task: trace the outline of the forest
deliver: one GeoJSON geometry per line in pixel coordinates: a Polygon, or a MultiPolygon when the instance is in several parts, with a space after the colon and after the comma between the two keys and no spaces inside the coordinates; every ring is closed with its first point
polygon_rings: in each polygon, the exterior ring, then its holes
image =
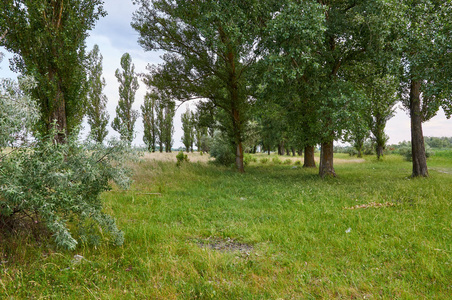
{"type": "Polygon", "coordinates": [[[10,69],[18,74],[18,79],[0,78],[0,294],[9,298],[252,299],[433,298],[446,299],[452,290],[450,207],[452,163],[452,138],[424,137],[422,126],[442,109],[449,119],[452,114],[452,2],[448,0],[250,0],[246,1],[190,0],[135,0],[131,25],[143,51],[161,53],[161,63],[147,65],[147,73],[136,73],[131,53],[124,53],[114,75],[119,84],[116,115],[109,121],[101,48],[87,49],[86,40],[98,21],[107,15],[103,0],[7,0],[0,2],[0,46],[14,56],[9,61],[10,69]],[[384,128],[394,114],[396,105],[402,105],[411,119],[411,140],[390,146],[384,128]],[[174,116],[186,103],[195,103],[182,114],[183,152],[173,153],[174,116]],[[143,121],[145,150],[132,146],[139,116],[143,121]],[[140,83],[148,89],[139,111],[132,108],[140,83]],[[83,119],[90,125],[87,139],[79,138],[83,119]],[[109,124],[120,138],[107,138],[109,124]]]}

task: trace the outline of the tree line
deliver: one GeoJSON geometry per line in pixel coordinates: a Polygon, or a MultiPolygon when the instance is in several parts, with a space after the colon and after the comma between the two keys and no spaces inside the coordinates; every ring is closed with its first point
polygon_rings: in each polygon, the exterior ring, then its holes
{"type": "MultiPolygon", "coordinates": [[[[145,135],[152,151],[158,143],[160,149],[171,149],[169,120],[174,110],[174,100],[183,102],[199,99],[207,102],[215,112],[216,126],[233,152],[237,169],[244,173],[243,155],[247,129],[257,123],[265,129],[262,133],[263,146],[268,150],[276,143],[280,151],[305,152],[305,166],[313,166],[313,150],[315,145],[321,145],[319,173],[322,177],[335,174],[333,162],[333,141],[340,139],[351,141],[359,150],[370,131],[376,143],[377,154],[381,157],[387,138],[384,132],[386,121],[392,116],[394,103],[401,101],[409,113],[411,120],[413,163],[413,176],[428,176],[421,124],[433,117],[441,106],[449,117],[451,110],[452,47],[450,14],[452,4],[446,0],[389,0],[361,1],[350,0],[332,1],[325,0],[203,1],[138,0],[132,26],[139,34],[138,41],[145,51],[164,51],[161,64],[148,66],[148,72],[143,78],[150,91],[142,108],[146,128],[145,135]]],[[[12,69],[35,78],[37,86],[31,90],[32,98],[38,99],[41,115],[34,131],[49,134],[55,119],[58,132],[55,138],[61,143],[77,127],[86,113],[94,131],[89,135],[99,141],[105,134],[105,99],[99,92],[104,83],[93,66],[99,63],[99,54],[86,55],[85,39],[97,20],[105,15],[101,0],[65,1],[20,1],[2,1],[0,23],[1,45],[15,54],[12,69]]],[[[133,138],[133,127],[139,112],[130,109],[138,86],[130,56],[126,54],[121,59],[122,70],[116,72],[120,87],[120,98],[112,127],[120,133],[121,138],[130,142],[133,138]]]]}
{"type": "Polygon", "coordinates": [[[266,128],[263,144],[268,150],[275,142],[271,139],[277,139],[281,153],[287,148],[291,151],[304,150],[306,167],[313,164],[313,146],[321,144],[319,176],[335,175],[333,163],[333,141],[338,139],[351,140],[359,150],[370,131],[376,143],[377,154],[381,156],[387,140],[384,130],[386,122],[392,115],[394,103],[401,101],[410,114],[412,136],[413,176],[428,176],[422,129],[422,123],[434,116],[441,106],[449,117],[451,113],[451,42],[450,1],[409,0],[405,1],[323,1],[206,1],[175,2],[164,0],[139,0],[139,8],[134,15],[132,25],[140,33],[139,42],[145,51],[164,50],[163,63],[149,67],[148,83],[165,96],[182,101],[201,99],[208,100],[219,112],[218,124],[235,153],[237,170],[244,172],[243,157],[246,127],[254,121],[266,128]]]}

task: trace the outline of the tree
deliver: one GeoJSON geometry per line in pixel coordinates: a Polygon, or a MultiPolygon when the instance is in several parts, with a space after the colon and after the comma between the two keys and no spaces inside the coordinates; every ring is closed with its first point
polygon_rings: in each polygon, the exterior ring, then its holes
{"type": "Polygon", "coordinates": [[[157,102],[157,95],[153,93],[147,93],[144,100],[144,104],[141,106],[143,121],[144,129],[144,133],[143,140],[147,147],[149,152],[155,152],[156,148],[157,134],[157,124],[155,115],[157,102]]]}
{"type": "Polygon", "coordinates": [[[103,9],[101,0],[81,0],[68,2],[63,0],[44,1],[18,0],[6,0],[0,2],[0,32],[5,33],[5,38],[0,41],[0,45],[5,47],[9,51],[15,53],[13,69],[34,78],[37,83],[36,87],[32,90],[32,97],[37,100],[41,111],[40,121],[37,125],[37,131],[43,134],[47,134],[51,131],[55,120],[58,132],[55,138],[60,143],[64,142],[66,136],[74,130],[81,122],[85,112],[86,94],[86,73],[84,65],[85,55],[85,41],[89,31],[93,28],[98,19],[106,14],[103,9]]]}
{"type": "MultiPolygon", "coordinates": [[[[174,132],[173,123],[175,112],[175,102],[168,98],[158,90],[154,89],[150,96],[155,100],[155,128],[156,143],[158,143],[160,152],[163,152],[164,146],[166,152],[171,152],[173,141],[172,137],[174,132]]],[[[142,81],[150,87],[146,78],[142,81]]]]}
{"type": "Polygon", "coordinates": [[[333,164],[333,141],[342,137],[345,129],[349,128],[358,108],[364,104],[359,101],[365,99],[356,94],[356,83],[348,79],[349,67],[369,57],[370,53],[376,52],[382,42],[380,29],[384,28],[386,11],[384,1],[350,1],[346,0],[338,1],[289,1],[282,7],[276,16],[268,25],[268,36],[266,46],[269,52],[269,59],[275,70],[285,78],[290,79],[286,83],[288,93],[292,93],[295,88],[299,90],[298,97],[292,99],[299,102],[297,106],[306,111],[300,111],[300,115],[305,116],[305,123],[309,133],[314,133],[316,140],[305,143],[310,146],[320,143],[321,147],[319,174],[322,178],[329,175],[336,176],[333,164]]]}
{"type": "Polygon", "coordinates": [[[172,152],[173,138],[174,128],[173,124],[175,112],[175,102],[169,100],[164,102],[164,109],[163,130],[163,135],[165,147],[165,151],[168,153],[172,152]]]}
{"type": "Polygon", "coordinates": [[[406,0],[401,6],[399,2],[393,3],[393,14],[394,30],[398,37],[397,41],[401,57],[401,67],[403,71],[402,80],[404,88],[402,92],[403,103],[410,113],[411,123],[411,139],[413,168],[412,177],[427,177],[428,173],[422,127],[422,123],[435,116],[441,106],[450,118],[452,103],[452,89],[451,80],[452,70],[451,66],[452,54],[452,32],[450,20],[450,14],[452,10],[452,3],[447,0],[406,0]]]}
{"type": "Polygon", "coordinates": [[[182,141],[186,149],[186,152],[193,151],[193,147],[195,135],[194,128],[194,118],[193,114],[187,105],[186,112],[183,113],[181,117],[182,125],[183,132],[182,141]]]}
{"type": "Polygon", "coordinates": [[[149,82],[154,86],[168,94],[171,98],[180,101],[188,101],[194,99],[207,99],[222,109],[225,113],[226,118],[221,120],[227,130],[231,144],[236,150],[236,165],[239,172],[244,172],[243,157],[243,129],[248,120],[247,112],[249,108],[249,94],[247,80],[252,65],[259,55],[254,53],[256,42],[256,29],[255,24],[259,18],[255,15],[260,13],[260,1],[254,1],[184,1],[156,0],[151,2],[147,0],[139,0],[140,8],[134,15],[132,25],[140,34],[139,42],[146,51],[161,50],[165,51],[163,57],[164,63],[159,66],[150,67],[149,82]]]}
{"type": "Polygon", "coordinates": [[[102,91],[106,84],[105,80],[102,76],[102,62],[103,58],[99,51],[98,45],[94,45],[93,50],[89,53],[87,62],[88,64],[87,68],[88,72],[88,97],[86,115],[87,113],[88,123],[91,127],[89,138],[98,143],[102,143],[107,135],[108,133],[107,127],[109,119],[108,113],[106,110],[107,98],[102,91]]]}
{"type": "Polygon", "coordinates": [[[135,110],[133,110],[132,106],[135,100],[135,94],[139,87],[138,80],[134,70],[136,69],[132,63],[131,56],[126,52],[121,58],[121,66],[123,70],[122,73],[118,68],[115,74],[120,84],[119,89],[119,94],[120,98],[116,110],[116,116],[112,123],[112,128],[120,133],[121,139],[127,141],[131,144],[134,137],[134,126],[139,113],[135,110]]]}
{"type": "Polygon", "coordinates": [[[385,76],[377,77],[372,80],[371,84],[368,85],[368,93],[367,95],[370,99],[370,109],[371,117],[369,120],[369,127],[376,145],[376,153],[378,161],[383,156],[383,152],[385,148],[388,137],[385,133],[385,129],[387,121],[394,116],[394,107],[398,100],[397,95],[397,90],[398,82],[394,76],[387,75],[385,76]]]}

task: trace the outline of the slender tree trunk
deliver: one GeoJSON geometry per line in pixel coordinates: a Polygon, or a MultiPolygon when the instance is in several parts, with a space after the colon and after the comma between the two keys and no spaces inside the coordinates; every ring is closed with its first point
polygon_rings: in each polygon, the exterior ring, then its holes
{"type": "Polygon", "coordinates": [[[326,142],[321,144],[320,166],[319,167],[319,175],[323,178],[327,176],[331,176],[335,177],[336,175],[333,165],[333,141],[329,141],[331,142],[326,142]]]}
{"type": "Polygon", "coordinates": [[[234,109],[232,110],[233,118],[233,128],[234,136],[236,147],[236,166],[238,170],[240,173],[244,173],[244,167],[243,156],[244,158],[243,152],[243,148],[241,135],[240,120],[240,115],[238,110],[234,109]]]}
{"type": "Polygon", "coordinates": [[[244,173],[245,172],[244,168],[243,155],[243,147],[241,142],[239,142],[237,146],[236,157],[236,164],[237,168],[240,173],[244,173]]]}
{"type": "Polygon", "coordinates": [[[413,165],[412,177],[428,177],[428,170],[426,161],[426,157],[424,141],[422,126],[421,105],[420,96],[421,82],[419,81],[412,80],[410,90],[410,106],[411,128],[412,159],[413,165]]]}
{"type": "Polygon", "coordinates": [[[306,168],[315,168],[316,166],[314,155],[315,151],[314,150],[314,146],[306,146],[304,152],[304,163],[303,167],[306,168]]]}
{"type": "Polygon", "coordinates": [[[384,150],[384,146],[379,144],[377,144],[376,148],[377,160],[380,160],[384,153],[383,154],[384,150]]]}
{"type": "Polygon", "coordinates": [[[49,117],[49,131],[53,129],[54,122],[55,122],[57,133],[55,137],[56,142],[61,144],[66,142],[66,138],[68,134],[67,121],[65,106],[65,101],[63,93],[61,90],[58,90],[53,105],[50,106],[52,110],[49,117]]]}
{"type": "Polygon", "coordinates": [[[269,147],[267,151],[269,156],[271,153],[270,148],[269,147]]]}
{"type": "Polygon", "coordinates": [[[289,148],[284,149],[286,150],[286,155],[289,156],[290,156],[290,152],[289,148]]]}
{"type": "Polygon", "coordinates": [[[360,149],[362,148],[358,149],[358,153],[357,156],[358,158],[362,158],[362,149],[360,149]]]}
{"type": "Polygon", "coordinates": [[[294,147],[291,147],[292,155],[294,158],[296,156],[296,152],[294,147]]]}
{"type": "Polygon", "coordinates": [[[303,152],[303,151],[301,148],[297,150],[297,152],[298,156],[302,156],[303,152]]]}

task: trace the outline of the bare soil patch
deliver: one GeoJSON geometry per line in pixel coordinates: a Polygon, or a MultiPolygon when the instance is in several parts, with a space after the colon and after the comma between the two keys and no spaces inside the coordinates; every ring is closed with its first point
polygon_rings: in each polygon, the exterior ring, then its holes
{"type": "Polygon", "coordinates": [[[236,251],[247,254],[253,250],[253,246],[245,243],[241,243],[230,238],[225,239],[217,238],[209,238],[205,240],[197,241],[197,245],[202,248],[206,248],[218,251],[225,252],[236,252],[236,251]]]}

